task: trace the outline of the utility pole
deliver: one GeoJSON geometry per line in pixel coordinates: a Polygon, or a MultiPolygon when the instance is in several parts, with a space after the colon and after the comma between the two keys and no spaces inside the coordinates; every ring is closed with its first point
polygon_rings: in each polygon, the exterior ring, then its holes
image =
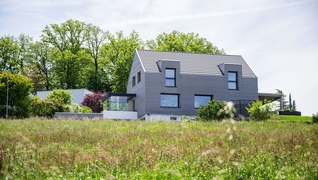
{"type": "Polygon", "coordinates": [[[8,119],[8,104],[9,90],[9,86],[8,75],[9,75],[7,72],[7,90],[6,103],[6,119],[8,119]]]}

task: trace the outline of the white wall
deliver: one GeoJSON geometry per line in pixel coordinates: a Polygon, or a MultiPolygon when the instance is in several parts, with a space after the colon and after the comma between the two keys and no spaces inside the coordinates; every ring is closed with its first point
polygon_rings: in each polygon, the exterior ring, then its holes
{"type": "Polygon", "coordinates": [[[137,112],[129,111],[103,111],[103,118],[108,119],[124,119],[137,120],[137,112]]]}

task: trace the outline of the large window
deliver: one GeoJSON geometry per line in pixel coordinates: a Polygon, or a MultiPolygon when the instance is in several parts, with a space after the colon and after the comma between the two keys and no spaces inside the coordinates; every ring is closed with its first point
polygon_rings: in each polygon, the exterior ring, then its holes
{"type": "Polygon", "coordinates": [[[177,94],[161,94],[160,100],[161,104],[161,107],[179,107],[179,95],[177,94]]]}
{"type": "Polygon", "coordinates": [[[166,86],[171,87],[175,87],[176,85],[176,80],[175,75],[176,77],[175,69],[166,69],[165,72],[166,82],[166,86]]]}
{"type": "Polygon", "coordinates": [[[195,108],[199,108],[201,105],[204,106],[210,101],[212,100],[212,97],[211,96],[203,95],[195,95],[194,98],[194,106],[195,108]]]}
{"type": "Polygon", "coordinates": [[[236,90],[238,89],[237,82],[237,72],[228,72],[228,89],[232,90],[236,90]]]}

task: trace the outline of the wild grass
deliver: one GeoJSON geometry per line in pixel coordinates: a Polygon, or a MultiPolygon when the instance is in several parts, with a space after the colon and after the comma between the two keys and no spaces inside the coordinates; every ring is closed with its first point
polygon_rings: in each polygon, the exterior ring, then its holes
{"type": "Polygon", "coordinates": [[[294,123],[275,121],[260,122],[246,121],[236,122],[232,121],[220,122],[166,122],[160,121],[154,122],[132,121],[88,120],[52,120],[31,119],[27,120],[0,120],[0,179],[214,179],[318,179],[318,124],[294,123]]]}

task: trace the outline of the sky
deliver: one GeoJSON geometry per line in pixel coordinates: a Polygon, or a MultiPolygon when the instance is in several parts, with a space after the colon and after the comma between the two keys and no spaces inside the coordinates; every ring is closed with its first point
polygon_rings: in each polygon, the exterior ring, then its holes
{"type": "Polygon", "coordinates": [[[174,30],[185,33],[194,32],[205,38],[216,46],[225,50],[226,54],[233,55],[241,55],[247,62],[257,76],[259,92],[274,93],[280,88],[287,96],[291,93],[292,98],[296,103],[297,109],[304,115],[310,116],[314,113],[318,113],[318,0],[225,0],[133,0],[50,0],[0,0],[0,36],[11,35],[18,37],[21,33],[31,36],[34,40],[38,40],[42,30],[51,24],[60,24],[70,19],[77,20],[98,26],[104,30],[113,33],[122,30],[127,37],[131,31],[135,30],[144,41],[157,38],[155,37],[163,32],[168,33],[174,30]]]}

